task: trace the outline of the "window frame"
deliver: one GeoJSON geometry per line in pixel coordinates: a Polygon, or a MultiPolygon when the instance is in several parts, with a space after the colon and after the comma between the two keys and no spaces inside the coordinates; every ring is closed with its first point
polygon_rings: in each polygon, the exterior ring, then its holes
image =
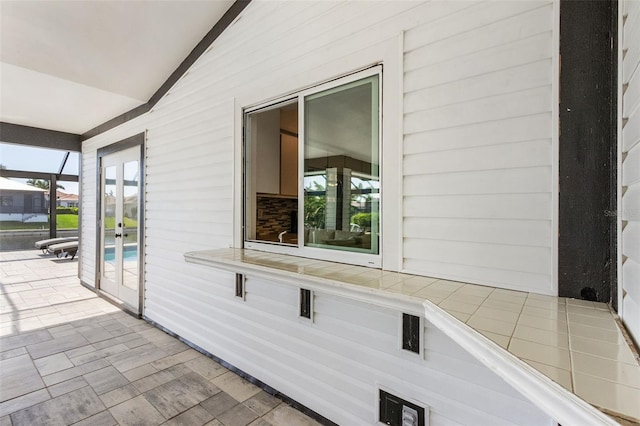
{"type": "Polygon", "coordinates": [[[383,146],[383,68],[381,64],[376,65],[332,79],[286,95],[243,108],[240,118],[242,127],[241,148],[241,169],[242,173],[241,186],[241,243],[243,248],[310,258],[372,267],[381,268],[384,250],[385,231],[383,223],[384,205],[383,146]],[[297,245],[275,243],[256,240],[248,240],[246,236],[247,182],[248,168],[246,162],[249,133],[248,118],[250,114],[260,111],[266,111],[288,103],[297,102],[298,114],[298,197],[298,229],[304,226],[304,163],[305,131],[304,127],[305,115],[305,101],[306,97],[325,91],[347,85],[374,76],[378,76],[378,115],[377,119],[378,131],[378,165],[379,199],[378,203],[379,229],[378,254],[305,246],[303,237],[298,239],[297,245]]]}
{"type": "Polygon", "coordinates": [[[9,207],[13,208],[14,206],[14,199],[13,195],[0,195],[0,206],[5,207],[9,207]]]}

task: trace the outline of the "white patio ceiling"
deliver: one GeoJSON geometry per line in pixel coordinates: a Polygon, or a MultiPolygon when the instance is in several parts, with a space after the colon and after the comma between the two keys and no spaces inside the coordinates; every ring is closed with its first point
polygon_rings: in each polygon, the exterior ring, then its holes
{"type": "Polygon", "coordinates": [[[46,129],[81,134],[119,115],[147,102],[233,3],[233,0],[214,0],[202,1],[180,0],[112,1],[95,0],[73,1],[10,1],[0,0],[0,121],[46,129]]]}

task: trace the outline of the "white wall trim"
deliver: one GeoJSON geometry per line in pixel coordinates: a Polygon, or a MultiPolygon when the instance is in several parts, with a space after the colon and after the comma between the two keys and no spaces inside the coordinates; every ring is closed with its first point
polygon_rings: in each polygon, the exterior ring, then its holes
{"type": "Polygon", "coordinates": [[[381,239],[382,269],[398,272],[402,270],[403,261],[403,154],[404,134],[403,130],[404,100],[403,84],[404,80],[404,30],[398,34],[395,46],[390,45],[384,58],[396,58],[392,61],[387,59],[384,65],[383,99],[382,152],[381,171],[382,193],[381,228],[384,232],[381,239]]]}
{"type": "Polygon", "coordinates": [[[551,291],[553,296],[558,296],[559,286],[559,264],[559,247],[559,189],[559,137],[560,73],[560,1],[553,1],[553,10],[552,61],[552,78],[553,86],[552,90],[551,123],[552,128],[551,149],[551,195],[552,199],[551,226],[552,232],[551,251],[551,291]]]}
{"type": "Polygon", "coordinates": [[[616,210],[616,224],[617,242],[616,259],[617,299],[618,315],[624,319],[624,312],[623,295],[624,291],[623,284],[622,240],[622,181],[623,162],[622,158],[623,144],[623,126],[622,122],[623,116],[623,53],[624,21],[623,17],[624,13],[624,1],[618,4],[617,39],[618,43],[617,48],[617,55],[618,59],[617,68],[617,112],[616,130],[617,140],[616,177],[617,181],[616,185],[617,189],[616,210]]]}
{"type": "Polygon", "coordinates": [[[474,330],[460,322],[430,301],[423,301],[426,318],[476,358],[526,397],[539,408],[563,426],[580,425],[618,425],[618,423],[513,355],[474,330]]]}
{"type": "Polygon", "coordinates": [[[362,286],[357,286],[345,283],[307,275],[284,271],[260,265],[220,259],[210,255],[206,252],[191,252],[184,255],[187,262],[211,267],[228,272],[252,275],[268,280],[285,283],[296,288],[302,287],[313,291],[337,296],[399,311],[418,316],[423,316],[423,310],[421,305],[422,299],[416,298],[409,298],[401,294],[383,293],[376,289],[362,286]]]}
{"type": "Polygon", "coordinates": [[[233,243],[235,248],[247,248],[334,261],[339,256],[343,262],[395,271],[400,271],[402,263],[402,152],[399,148],[402,143],[402,129],[401,114],[392,113],[403,110],[402,89],[403,70],[402,63],[402,43],[397,40],[404,37],[402,33],[386,40],[375,48],[364,50],[349,63],[336,63],[330,72],[322,70],[305,76],[303,84],[281,92],[269,87],[258,92],[254,91],[240,94],[234,100],[234,172],[233,183],[238,186],[233,190],[234,218],[234,238],[233,243]],[[382,223],[381,228],[383,234],[381,240],[380,255],[373,255],[348,252],[335,252],[331,250],[303,247],[305,253],[299,248],[243,241],[243,188],[242,181],[243,167],[242,148],[244,143],[243,136],[243,112],[284,99],[320,90],[323,85],[333,85],[335,80],[342,79],[347,83],[352,78],[369,73],[378,65],[382,65],[381,120],[381,149],[383,161],[381,167],[381,198],[391,201],[382,201],[380,214],[382,223]]]}
{"type": "Polygon", "coordinates": [[[242,108],[238,102],[237,98],[232,98],[232,104],[231,119],[234,124],[233,129],[232,139],[234,143],[233,150],[234,161],[231,194],[233,216],[232,220],[233,246],[242,248],[243,228],[242,230],[244,216],[243,211],[242,195],[238,195],[239,192],[242,193],[243,183],[243,151],[242,147],[243,131],[243,119],[242,108]]]}

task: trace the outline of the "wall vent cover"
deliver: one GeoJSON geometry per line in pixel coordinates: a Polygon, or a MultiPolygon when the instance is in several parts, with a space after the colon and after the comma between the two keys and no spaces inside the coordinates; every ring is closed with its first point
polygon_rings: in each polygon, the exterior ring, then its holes
{"type": "Polygon", "coordinates": [[[245,278],[244,280],[244,275],[239,273],[236,273],[235,280],[235,296],[244,299],[245,293],[244,284],[245,278]]]}
{"type": "Polygon", "coordinates": [[[425,408],[405,400],[380,389],[379,400],[379,421],[387,425],[394,426],[426,426],[425,421],[425,408]]]}
{"type": "Polygon", "coordinates": [[[300,289],[300,317],[311,319],[312,307],[311,301],[312,299],[312,294],[310,290],[306,289],[300,289]]]}
{"type": "Polygon", "coordinates": [[[420,352],[420,336],[421,332],[420,321],[420,317],[404,313],[403,312],[402,323],[402,349],[419,354],[420,352]]]}

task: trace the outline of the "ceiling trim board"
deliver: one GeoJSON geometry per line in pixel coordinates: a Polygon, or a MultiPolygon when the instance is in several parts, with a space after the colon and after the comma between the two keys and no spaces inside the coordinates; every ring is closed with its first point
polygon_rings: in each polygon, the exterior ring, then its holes
{"type": "Polygon", "coordinates": [[[234,3],[220,19],[204,37],[194,48],[185,59],[149,100],[152,105],[156,104],[170,89],[207,50],[211,45],[231,24],[248,5],[251,0],[236,0],[234,3]]]}
{"type": "Polygon", "coordinates": [[[0,141],[8,143],[37,147],[49,148],[77,152],[81,152],[81,136],[76,134],[45,129],[15,124],[3,122],[0,122],[0,141]]]}
{"type": "Polygon", "coordinates": [[[160,100],[200,57],[209,47],[233,22],[252,0],[236,0],[234,3],[198,44],[194,48],[184,60],[161,86],[151,97],[148,102],[142,105],[116,117],[88,131],[81,135],[81,141],[84,141],[125,123],[151,110],[156,103],[160,100]]]}
{"type": "Polygon", "coordinates": [[[81,141],[84,141],[96,136],[109,130],[119,126],[144,114],[150,111],[153,105],[148,102],[109,120],[81,135],[81,141]]]}

